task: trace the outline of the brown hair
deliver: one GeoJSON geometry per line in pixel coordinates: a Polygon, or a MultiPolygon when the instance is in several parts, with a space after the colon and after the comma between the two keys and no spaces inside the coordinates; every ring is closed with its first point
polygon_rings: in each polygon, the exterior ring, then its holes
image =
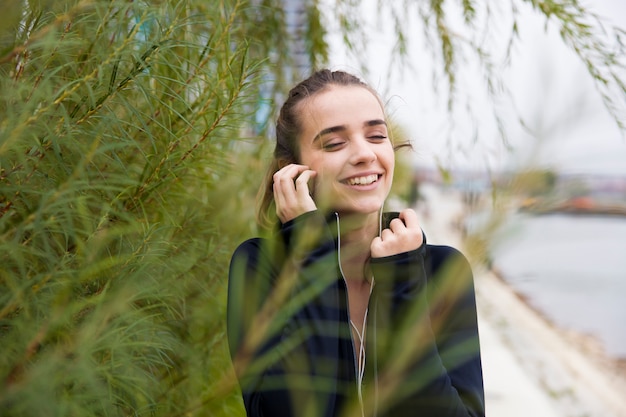
{"type": "Polygon", "coordinates": [[[302,81],[290,90],[287,98],[280,111],[276,124],[276,143],[272,159],[263,183],[259,191],[257,214],[257,221],[261,227],[272,227],[277,221],[274,205],[273,186],[273,174],[285,166],[292,163],[299,163],[299,142],[298,137],[301,131],[301,126],[299,118],[300,113],[298,105],[308,98],[327,89],[331,86],[359,86],[367,89],[382,103],[376,91],[356,76],[342,71],[332,71],[325,68],[314,73],[308,78],[302,81]]]}

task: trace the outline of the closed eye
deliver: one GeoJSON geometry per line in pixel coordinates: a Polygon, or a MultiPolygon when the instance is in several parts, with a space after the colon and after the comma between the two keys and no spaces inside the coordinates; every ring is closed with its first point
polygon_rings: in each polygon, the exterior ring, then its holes
{"type": "Polygon", "coordinates": [[[343,141],[335,141],[333,142],[329,142],[325,143],[322,145],[322,149],[325,150],[329,151],[337,149],[342,146],[345,142],[343,141]]]}

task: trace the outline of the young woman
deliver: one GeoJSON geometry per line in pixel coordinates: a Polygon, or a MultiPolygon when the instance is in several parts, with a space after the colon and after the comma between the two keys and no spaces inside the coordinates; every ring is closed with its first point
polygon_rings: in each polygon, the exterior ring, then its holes
{"type": "Polygon", "coordinates": [[[383,106],[375,91],[355,76],[339,71],[321,70],[293,88],[281,110],[276,127],[277,140],[273,159],[262,195],[259,216],[262,222],[276,224],[268,237],[250,239],[238,246],[231,260],[228,300],[228,334],[230,349],[248,416],[395,416],[484,416],[484,397],[472,273],[466,258],[452,247],[428,245],[415,212],[409,208],[399,213],[383,213],[383,205],[393,183],[394,151],[383,106]]]}

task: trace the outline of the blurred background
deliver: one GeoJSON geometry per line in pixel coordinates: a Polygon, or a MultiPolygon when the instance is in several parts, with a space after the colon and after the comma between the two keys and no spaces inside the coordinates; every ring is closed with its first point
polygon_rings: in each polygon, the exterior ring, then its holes
{"type": "MultiPolygon", "coordinates": [[[[502,345],[483,342],[488,408],[494,415],[626,415],[626,405],[617,392],[624,389],[626,349],[626,307],[623,301],[626,294],[626,162],[626,143],[617,113],[624,113],[624,87],[614,103],[607,103],[607,95],[590,74],[588,65],[566,40],[567,31],[553,15],[547,18],[527,3],[492,5],[493,21],[477,13],[489,23],[489,28],[465,26],[459,16],[451,20],[451,31],[464,42],[489,49],[489,57],[460,53],[452,111],[441,86],[446,77],[431,51],[432,39],[417,29],[409,32],[403,61],[394,56],[397,30],[386,10],[373,2],[363,2],[368,31],[364,73],[385,95],[391,117],[403,127],[416,148],[411,161],[421,191],[416,204],[423,216],[424,227],[440,244],[452,241],[455,230],[463,236],[464,251],[490,270],[477,278],[483,327],[493,326],[498,334],[502,345]],[[515,382],[499,375],[518,375],[518,370],[492,359],[503,348],[524,368],[515,382]],[[536,327],[524,325],[528,317],[534,317],[565,344],[553,345],[536,327]],[[501,302],[491,279],[504,283],[514,298],[501,302]],[[573,349],[591,362],[586,364],[562,351],[573,349]],[[597,381],[596,393],[588,397],[585,381],[597,381]],[[518,302],[524,306],[518,311],[509,304],[518,302]],[[511,28],[518,30],[512,41],[511,28]],[[532,394],[535,387],[545,393],[532,394]]],[[[598,0],[585,3],[588,12],[597,16],[606,26],[626,26],[626,3],[598,0]]],[[[331,63],[339,68],[358,71],[360,59],[351,59],[339,35],[331,43],[331,63]]],[[[615,74],[624,79],[623,54],[615,74]]]]}
{"type": "Polygon", "coordinates": [[[401,151],[389,208],[411,206],[417,209],[430,242],[459,246],[475,267],[488,416],[624,416],[626,377],[626,278],[626,138],[625,44],[626,4],[619,0],[567,1],[489,0],[481,1],[225,0],[138,1],[0,0],[0,347],[0,409],[5,416],[186,415],[244,415],[225,342],[225,293],[230,255],[239,242],[260,232],[254,221],[255,197],[273,146],[273,119],[288,88],[316,68],[342,69],[358,74],[381,93],[397,140],[411,140],[413,151],[401,151]]]}

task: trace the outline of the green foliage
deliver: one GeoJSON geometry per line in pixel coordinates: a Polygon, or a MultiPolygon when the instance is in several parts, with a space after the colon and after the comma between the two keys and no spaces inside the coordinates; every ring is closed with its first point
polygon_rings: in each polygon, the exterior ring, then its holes
{"type": "Polygon", "coordinates": [[[514,177],[510,187],[520,195],[533,197],[551,195],[554,191],[557,180],[557,175],[554,171],[542,169],[529,170],[531,169],[519,173],[514,177]]]}
{"type": "MultiPolygon", "coordinates": [[[[389,73],[400,73],[411,67],[411,77],[424,72],[419,64],[408,62],[409,39],[423,39],[423,49],[431,54],[433,88],[447,105],[452,127],[457,109],[474,119],[478,118],[472,107],[472,97],[465,97],[459,88],[465,76],[476,64],[482,76],[479,80],[471,73],[470,81],[474,89],[479,83],[494,103],[507,97],[507,87],[502,78],[502,68],[511,63],[511,53],[519,41],[519,29],[526,23],[520,20],[521,8],[531,8],[546,18],[546,26],[551,25],[557,29],[565,45],[572,49],[585,65],[608,109],[620,129],[626,129],[626,42],[624,29],[608,25],[605,20],[593,13],[589,7],[576,0],[488,0],[484,1],[468,0],[455,1],[437,0],[426,1],[416,0],[387,1],[377,0],[377,5],[383,16],[389,17],[391,21],[383,24],[394,28],[396,42],[389,68],[389,73]]],[[[352,0],[341,0],[337,19],[347,46],[365,69],[370,55],[365,53],[369,33],[363,30],[364,20],[360,4],[352,0]]],[[[500,113],[495,106],[492,110],[494,121],[506,145],[507,131],[500,113]]]]}
{"type": "Polygon", "coordinates": [[[259,80],[280,31],[269,37],[270,29],[257,23],[276,14],[272,7],[255,7],[245,1],[126,2],[128,1],[83,1],[11,2],[3,16],[0,49],[0,341],[0,408],[6,416],[175,415],[235,415],[241,410],[225,346],[224,323],[226,275],[230,254],[242,235],[250,234],[252,214],[235,207],[251,205],[249,177],[232,174],[241,138],[247,136],[258,96],[259,80]]]}
{"type": "Polygon", "coordinates": [[[599,91],[608,109],[622,130],[626,129],[626,86],[625,82],[626,62],[624,58],[626,51],[626,32],[620,28],[607,27],[601,18],[583,6],[578,1],[532,0],[525,0],[537,10],[546,16],[547,20],[555,22],[563,42],[573,50],[580,58],[595,81],[599,91]]]}
{"type": "Polygon", "coordinates": [[[412,197],[416,187],[414,167],[411,162],[412,150],[412,144],[405,130],[394,122],[389,123],[390,135],[396,148],[395,153],[395,163],[393,183],[390,192],[389,200],[399,199],[405,207],[415,203],[412,197]]]}
{"type": "Polygon", "coordinates": [[[308,45],[307,49],[309,52],[309,62],[311,63],[311,67],[317,68],[324,64],[328,59],[328,45],[325,39],[326,32],[319,9],[319,1],[315,0],[313,5],[307,7],[307,33],[305,39],[308,45]]]}
{"type": "MultiPolygon", "coordinates": [[[[252,125],[258,107],[268,106],[273,113],[272,92],[292,83],[284,77],[291,58],[282,54],[288,46],[280,0],[187,0],[169,1],[75,0],[4,1],[0,22],[0,347],[0,409],[5,416],[240,415],[242,411],[225,344],[224,330],[225,291],[228,262],[235,245],[253,232],[253,197],[265,167],[266,141],[256,136],[266,124],[252,125]]],[[[444,0],[416,5],[426,32],[432,30],[450,87],[454,91],[459,41],[450,27],[444,0]]],[[[547,16],[580,23],[562,27],[565,40],[588,34],[591,42],[573,48],[589,52],[589,68],[598,68],[596,50],[609,67],[620,68],[619,55],[592,42],[595,33],[566,8],[555,7],[556,2],[531,2],[547,16]]],[[[323,65],[329,55],[318,2],[307,9],[306,51],[313,66],[323,65]]],[[[358,50],[367,41],[353,0],[341,0],[336,11],[347,44],[358,50]]],[[[398,25],[398,52],[405,51],[405,1],[389,3],[398,25]]],[[[461,1],[463,21],[470,27],[478,15],[476,1],[461,1]]],[[[620,79],[591,71],[609,87],[620,79]]],[[[489,61],[478,44],[476,52],[489,61]]]]}

